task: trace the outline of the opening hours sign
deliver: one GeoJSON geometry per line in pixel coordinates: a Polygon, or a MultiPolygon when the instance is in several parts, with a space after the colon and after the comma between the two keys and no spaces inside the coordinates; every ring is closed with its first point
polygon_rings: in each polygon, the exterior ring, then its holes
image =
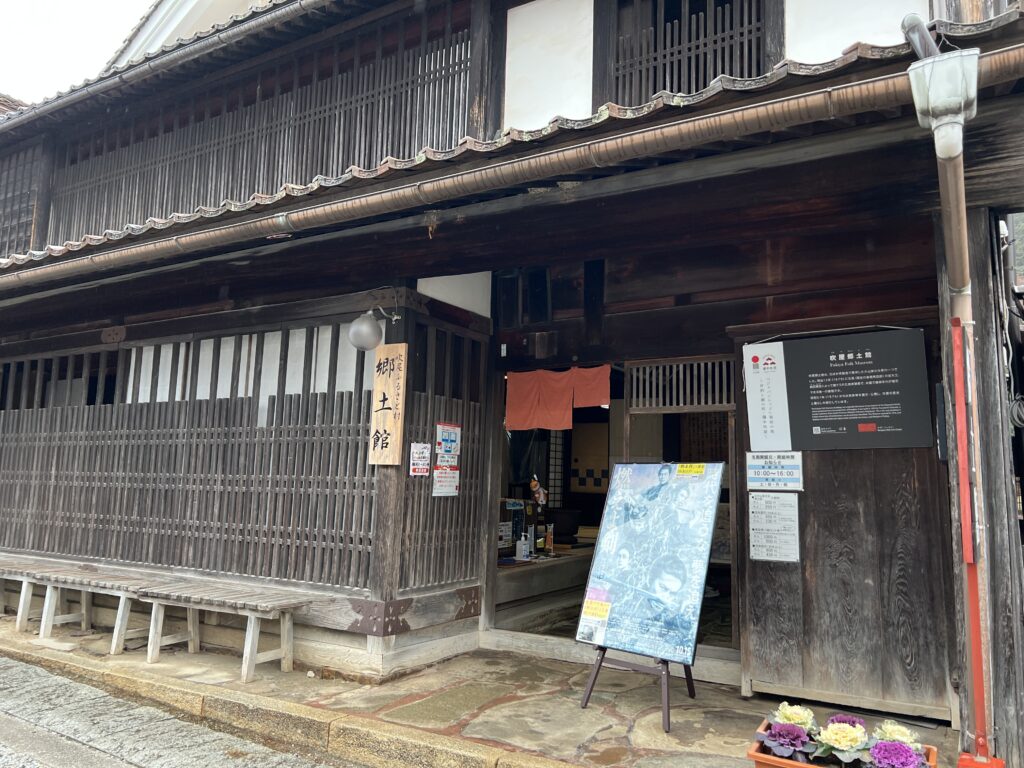
{"type": "Polygon", "coordinates": [[[378,347],[373,370],[373,380],[370,433],[369,460],[370,465],[399,465],[402,461],[404,418],[404,407],[406,396],[406,377],[408,345],[404,343],[383,344],[378,347]]]}

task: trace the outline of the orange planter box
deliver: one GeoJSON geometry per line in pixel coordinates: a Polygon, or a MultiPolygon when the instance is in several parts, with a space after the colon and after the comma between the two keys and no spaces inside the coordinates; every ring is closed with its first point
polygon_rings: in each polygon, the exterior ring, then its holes
{"type": "MultiPolygon", "coordinates": [[[[785,758],[778,757],[766,751],[761,741],[755,741],[748,750],[747,758],[753,761],[755,768],[792,768],[796,766],[807,766],[808,764],[785,758]]],[[[937,749],[929,745],[922,745],[924,755],[928,768],[937,768],[937,749]]],[[[769,724],[765,719],[757,730],[759,734],[767,732],[769,724]]]]}

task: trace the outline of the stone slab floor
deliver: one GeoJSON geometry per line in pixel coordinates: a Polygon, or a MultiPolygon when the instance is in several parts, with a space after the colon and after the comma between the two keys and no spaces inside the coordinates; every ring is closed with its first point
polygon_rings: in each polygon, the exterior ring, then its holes
{"type": "MultiPolygon", "coordinates": [[[[749,768],[745,754],[758,723],[777,705],[778,699],[760,696],[745,700],[734,687],[697,683],[697,699],[689,700],[683,680],[672,680],[672,728],[669,734],[662,732],[658,681],[653,677],[607,669],[602,672],[589,708],[582,711],[579,705],[590,667],[554,660],[483,650],[457,657],[381,685],[365,685],[345,680],[309,678],[305,672],[281,673],[272,663],[258,666],[256,680],[246,686],[238,681],[239,657],[205,651],[191,656],[183,650],[165,649],[158,664],[146,665],[144,648],[116,657],[108,656],[109,634],[79,634],[66,628],[55,630],[54,640],[29,642],[103,660],[115,671],[138,670],[347,713],[560,759],[585,767],[622,766],[634,768],[749,768]]],[[[932,722],[908,720],[921,733],[922,741],[939,746],[941,766],[955,766],[956,734],[932,722]]],[[[0,620],[0,642],[26,643],[26,634],[14,639],[12,616],[0,620]]],[[[835,710],[816,707],[822,719],[835,710]]]]}

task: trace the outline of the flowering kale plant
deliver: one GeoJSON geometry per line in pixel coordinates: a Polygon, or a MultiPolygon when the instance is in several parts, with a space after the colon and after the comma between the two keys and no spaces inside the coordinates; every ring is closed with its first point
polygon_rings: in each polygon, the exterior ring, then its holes
{"type": "Polygon", "coordinates": [[[757,733],[756,737],[764,752],[799,763],[815,765],[834,765],[838,763],[851,768],[927,768],[927,762],[917,734],[892,720],[886,720],[869,734],[865,720],[856,716],[840,713],[831,715],[822,727],[818,725],[810,708],[783,702],[770,717],[766,731],[757,733]]]}
{"type": "Polygon", "coordinates": [[[923,763],[922,756],[905,743],[893,741],[879,741],[870,748],[870,755],[876,768],[919,768],[923,763]]]}
{"type": "Polygon", "coordinates": [[[776,756],[790,759],[804,763],[808,762],[808,756],[815,752],[816,746],[809,738],[807,731],[799,725],[784,723],[773,723],[766,733],[757,733],[757,739],[776,756]]]}

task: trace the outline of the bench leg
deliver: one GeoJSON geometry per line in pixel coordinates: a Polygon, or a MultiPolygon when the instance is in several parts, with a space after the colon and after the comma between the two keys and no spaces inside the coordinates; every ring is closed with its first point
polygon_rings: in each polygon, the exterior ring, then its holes
{"type": "Polygon", "coordinates": [[[69,613],[67,594],[65,589],[58,587],[57,590],[57,599],[58,615],[65,615],[69,613]]]}
{"type": "Polygon", "coordinates": [[[80,591],[80,606],[82,617],[80,626],[83,631],[88,631],[92,629],[93,606],[92,601],[92,593],[85,590],[80,591]]]}
{"type": "Polygon", "coordinates": [[[161,603],[152,603],[152,610],[149,636],[148,640],[147,663],[156,663],[159,658],[163,633],[163,625],[165,606],[161,603]]]}
{"type": "Polygon", "coordinates": [[[199,618],[199,609],[186,608],[187,616],[188,648],[188,653],[198,653],[200,649],[199,618]]]}
{"type": "Polygon", "coordinates": [[[241,676],[241,681],[244,683],[251,682],[254,677],[260,630],[261,618],[249,615],[244,643],[241,676]]]}
{"type": "Polygon", "coordinates": [[[52,585],[47,585],[40,625],[39,634],[39,639],[47,639],[52,635],[53,622],[60,599],[59,588],[52,585]]]}
{"type": "Polygon", "coordinates": [[[281,649],[282,653],[281,662],[281,670],[284,672],[293,672],[293,621],[292,614],[286,611],[280,615],[280,627],[281,649]]]}
{"type": "Polygon", "coordinates": [[[6,614],[6,580],[0,577],[0,618],[6,614]]]}
{"type": "Polygon", "coordinates": [[[27,632],[34,586],[31,581],[23,580],[21,590],[18,607],[16,622],[16,631],[21,632],[27,632]]]}
{"type": "Polygon", "coordinates": [[[123,653],[126,633],[130,616],[132,600],[126,595],[120,595],[119,604],[114,626],[110,655],[118,655],[123,653]]]}

